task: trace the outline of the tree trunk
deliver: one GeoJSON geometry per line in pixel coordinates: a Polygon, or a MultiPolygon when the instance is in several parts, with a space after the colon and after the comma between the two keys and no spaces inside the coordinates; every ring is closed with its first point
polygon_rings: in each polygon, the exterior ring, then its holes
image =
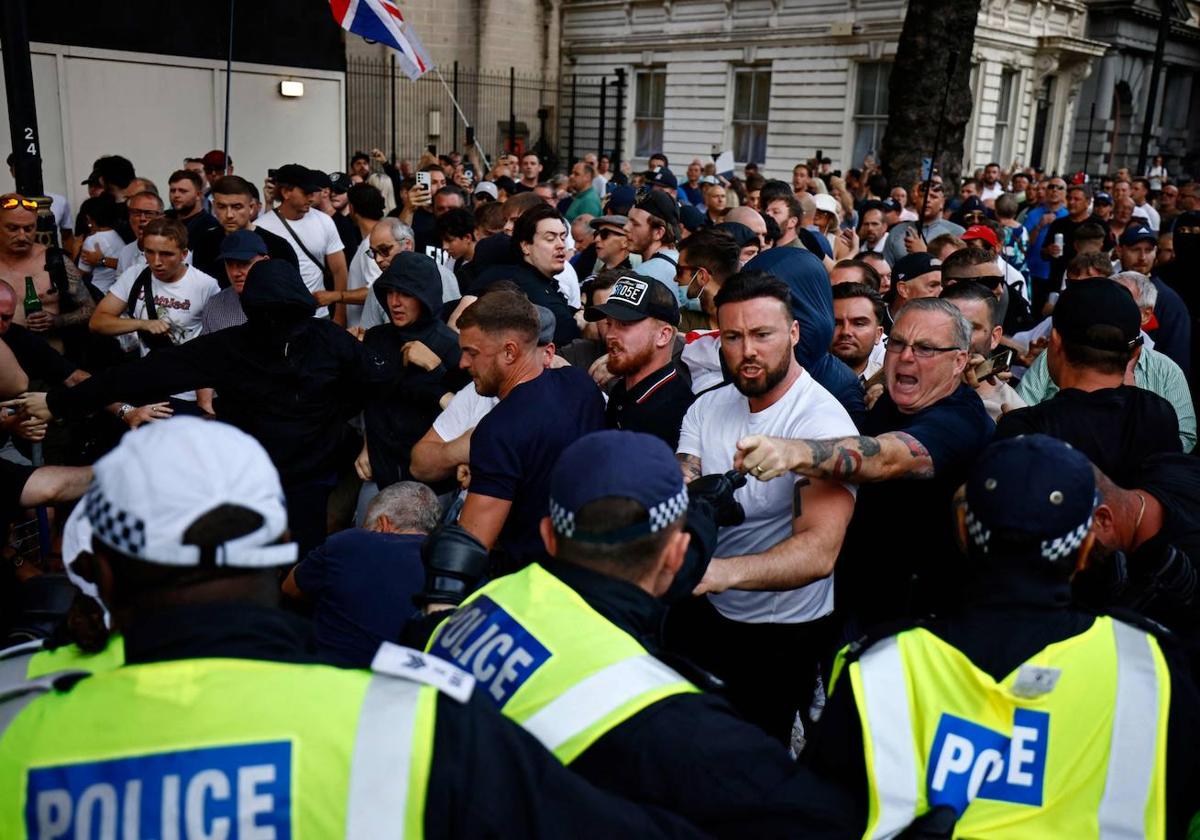
{"type": "Polygon", "coordinates": [[[973,99],[970,87],[971,57],[981,0],[909,0],[907,12],[890,76],[888,124],[882,146],[882,165],[890,183],[908,188],[922,177],[922,160],[933,156],[943,101],[945,106],[935,167],[947,182],[956,182],[961,172],[965,131],[972,113],[973,99]],[[956,57],[948,79],[948,67],[952,54],[956,57]]]}

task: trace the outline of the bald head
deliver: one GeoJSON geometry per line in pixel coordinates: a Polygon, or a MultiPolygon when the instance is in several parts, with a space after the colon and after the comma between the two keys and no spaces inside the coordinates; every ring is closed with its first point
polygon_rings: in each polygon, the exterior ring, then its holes
{"type": "Polygon", "coordinates": [[[765,236],[767,230],[764,220],[759,212],[747,206],[739,206],[728,210],[723,221],[743,224],[758,236],[765,236]]]}

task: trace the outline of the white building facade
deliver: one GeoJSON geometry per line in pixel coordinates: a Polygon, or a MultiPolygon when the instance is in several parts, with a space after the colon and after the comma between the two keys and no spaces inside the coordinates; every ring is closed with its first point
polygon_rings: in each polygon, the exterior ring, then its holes
{"type": "MultiPolygon", "coordinates": [[[[731,149],[738,163],[757,162],[768,175],[785,176],[796,163],[822,153],[840,170],[862,166],[865,155],[878,153],[886,124],[890,71],[907,8],[903,0],[566,0],[563,6],[562,76],[602,76],[623,68],[630,83],[619,120],[622,156],[640,166],[651,152],[664,151],[679,171],[689,160],[731,149]]],[[[970,60],[974,107],[965,142],[964,173],[993,161],[1040,165],[1052,172],[1067,169],[1080,89],[1106,45],[1086,38],[1087,5],[1079,0],[984,0],[970,60]]],[[[583,151],[594,150],[597,126],[582,116],[574,127],[583,151]]],[[[944,55],[930,56],[930,72],[944,73],[944,55]]]]}

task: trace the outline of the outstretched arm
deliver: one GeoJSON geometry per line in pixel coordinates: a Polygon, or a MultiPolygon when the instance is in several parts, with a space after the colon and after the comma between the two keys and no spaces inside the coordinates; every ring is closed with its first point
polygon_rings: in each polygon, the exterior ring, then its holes
{"type": "Polygon", "coordinates": [[[888,432],[876,437],[860,436],[823,440],[790,440],[760,436],[750,436],[738,442],[733,466],[761,480],[766,481],[790,471],[811,477],[859,483],[876,482],[899,478],[927,479],[934,477],[934,465],[931,455],[919,440],[906,432],[888,432]]]}

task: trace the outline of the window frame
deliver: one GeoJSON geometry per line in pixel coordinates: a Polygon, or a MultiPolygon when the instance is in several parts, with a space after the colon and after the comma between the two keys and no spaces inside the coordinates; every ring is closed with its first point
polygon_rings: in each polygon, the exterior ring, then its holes
{"type": "Polygon", "coordinates": [[[768,149],[768,137],[770,118],[770,100],[773,70],[770,64],[732,66],[730,122],[730,148],[734,154],[735,162],[741,165],[752,162],[765,165],[768,149]],[[749,100],[745,116],[739,118],[738,78],[750,77],[749,100]],[[739,148],[739,130],[747,130],[751,133],[747,148],[739,148]],[[755,104],[759,96],[764,107],[761,114],[755,111],[755,104]],[[761,159],[752,159],[757,149],[761,149],[761,159]],[[741,155],[743,151],[750,152],[745,156],[741,155]]]}
{"type": "Polygon", "coordinates": [[[647,158],[652,154],[662,152],[665,133],[665,110],[667,70],[665,66],[653,66],[637,69],[634,74],[633,145],[634,157],[647,158]],[[644,126],[652,129],[656,127],[657,145],[651,143],[643,147],[642,143],[644,126]],[[643,78],[648,78],[648,96],[650,109],[643,111],[641,97],[642,90],[641,83],[643,78]],[[657,103],[659,109],[657,115],[651,112],[654,105],[654,87],[656,80],[660,80],[661,94],[657,103]]]}
{"type": "Polygon", "coordinates": [[[855,100],[851,116],[851,124],[853,128],[853,142],[850,153],[851,166],[860,166],[866,153],[873,153],[878,161],[881,154],[881,144],[886,131],[888,120],[888,90],[893,61],[857,61],[855,69],[855,100]],[[870,111],[863,110],[860,96],[863,74],[869,72],[874,74],[873,100],[870,111]],[[873,133],[874,141],[862,155],[858,154],[861,136],[869,128],[873,133]],[[885,77],[880,72],[883,68],[887,68],[885,77]],[[880,110],[881,101],[885,106],[880,110]]]}

